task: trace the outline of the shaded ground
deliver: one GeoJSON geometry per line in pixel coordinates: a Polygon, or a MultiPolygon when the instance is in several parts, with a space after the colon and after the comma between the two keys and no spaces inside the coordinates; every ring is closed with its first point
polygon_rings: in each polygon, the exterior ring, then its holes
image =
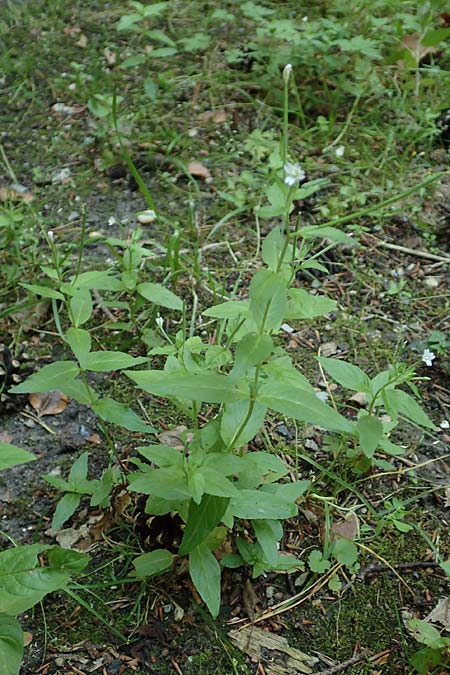
{"type": "MultiPolygon", "coordinates": [[[[0,90],[8,105],[1,111],[3,159],[1,185],[22,184],[35,194],[31,206],[12,200],[3,205],[9,219],[1,240],[3,288],[0,298],[1,338],[20,363],[14,370],[19,375],[61,356],[61,344],[54,327],[49,303],[37,303],[17,283],[39,279],[41,265],[50,261],[41,230],[54,230],[71,266],[78,253],[84,209],[88,236],[83,253],[84,269],[112,267],[115,263],[104,237],[128,237],[137,227],[136,213],[147,207],[121,156],[109,118],[92,114],[92,100],[99,94],[110,97],[114,83],[125,100],[123,123],[131,154],[166,218],[163,232],[153,225],[142,225],[142,242],[159,256],[174,232],[180,231],[181,265],[175,272],[160,257],[143,267],[144,278],[162,280],[169,276],[174,289],[186,298],[196,290],[201,308],[213,302],[217,290],[244,296],[257,238],[251,209],[267,176],[261,166],[276,143],[280,98],[274,78],[280,68],[270,55],[277,43],[265,43],[268,56],[254,55],[235,64],[223,62],[226,49],[239,48],[256,21],[246,14],[238,24],[212,25],[218,49],[177,54],[164,70],[152,62],[150,71],[160,96],[155,102],[143,96],[144,65],[129,69],[109,64],[106,48],[122,59],[142,53],[143,36],[115,32],[116,21],[127,9],[122,2],[94,3],[9,5],[1,24],[5,71],[0,90]],[[190,160],[202,161],[213,173],[212,183],[185,170],[190,160]],[[254,129],[266,133],[244,147],[254,129]],[[210,242],[220,248],[206,249],[199,260],[197,250],[210,242]],[[238,212],[214,228],[234,208],[238,212]],[[30,360],[19,357],[24,347],[30,360]],[[214,120],[213,111],[226,111],[214,120]]],[[[418,646],[404,628],[403,612],[424,617],[441,597],[449,594],[448,580],[435,564],[435,549],[449,559],[448,511],[443,490],[450,484],[449,431],[444,427],[433,435],[403,428],[398,441],[407,447],[391,475],[355,477],[341,456],[333,460],[334,479],[321,471],[331,460],[318,429],[302,429],[296,445],[296,430],[286,419],[267,422],[267,438],[288,459],[300,451],[302,476],[313,479],[315,495],[336,497],[344,507],[354,506],[367,529],[360,573],[342,577],[343,591],[312,587],[298,607],[266,619],[261,626],[288,639],[290,645],[318,659],[312,670],[319,673],[361,654],[361,661],[346,666],[350,675],[413,673],[408,659],[418,646]],[[375,519],[342,482],[355,488],[381,514],[386,500],[401,500],[404,520],[417,528],[404,533],[395,528],[395,507],[375,519]]],[[[222,616],[215,623],[201,610],[181,562],[173,575],[144,585],[120,583],[128,577],[132,558],[145,549],[148,533],[139,524],[139,504],[131,503],[122,513],[119,493],[109,518],[84,504],[68,525],[82,533],[75,545],[91,551],[92,564],[76,589],[79,598],[56,595],[21,619],[33,636],[22,672],[65,675],[72,672],[214,674],[271,673],[270,653],[253,664],[226,637],[235,620],[251,620],[254,615],[302,592],[312,577],[271,575],[251,581],[248,570],[227,571],[224,579],[222,616]],[[128,646],[103,625],[98,616],[133,641],[128,646]]],[[[426,345],[438,355],[433,367],[419,366],[424,407],[437,425],[450,419],[448,263],[414,254],[418,251],[444,256],[448,253],[448,186],[444,178],[436,191],[418,192],[393,210],[359,219],[354,228],[364,247],[331,251],[323,260],[331,274],[314,273],[298,281],[338,300],[340,311],[282,338],[315,386],[324,387],[313,354],[342,355],[374,374],[398,355],[407,362],[418,361],[426,345]],[[432,331],[440,331],[436,344],[429,342],[432,331]],[[407,246],[409,253],[382,245],[407,246]]],[[[351,94],[338,92],[319,106],[317,92],[306,96],[309,133],[302,131],[298,111],[291,118],[292,143],[313,178],[330,177],[330,186],[301,206],[305,222],[320,222],[404,190],[430,173],[447,169],[448,154],[426,118],[426,95],[435,94],[436,84],[425,83],[417,105],[397,111],[391,102],[385,122],[377,105],[359,108],[345,139],[348,160],[321,152],[347,123],[351,94]],[[326,133],[314,120],[320,114],[335,124],[326,133]],[[404,114],[409,115],[409,132],[402,132],[404,114]],[[387,131],[398,138],[386,145],[387,131]],[[371,112],[374,124],[364,127],[371,112]]],[[[37,461],[2,474],[0,488],[1,531],[20,542],[55,541],[47,532],[58,495],[40,477],[56,469],[64,475],[81,451],[89,451],[91,477],[98,476],[108,461],[108,443],[90,411],[72,402],[58,415],[37,417],[27,398],[5,398],[0,423],[1,439],[35,452],[37,461]]],[[[312,496],[301,505],[299,519],[287,525],[283,546],[306,560],[310,549],[320,547],[327,513],[324,502],[312,496]]],[[[91,328],[99,342],[143,353],[146,347],[131,328],[122,332],[103,325],[110,318],[98,299],[91,328]]],[[[196,3],[176,3],[171,35],[208,28],[196,3]]],[[[143,400],[158,431],[184,421],[162,402],[143,400]]],[[[141,437],[110,428],[117,450],[125,465],[141,437]]],[[[100,385],[139,410],[136,394],[118,379],[100,385]]],[[[443,56],[440,95],[433,111],[445,105],[445,60],[443,56]]],[[[354,415],[356,407],[339,388],[334,394],[354,415]]],[[[297,10],[294,3],[287,3],[282,18],[297,10]]],[[[201,3],[209,17],[217,3],[201,3]]],[[[269,441],[261,435],[253,443],[258,448],[269,441]]],[[[310,72],[311,92],[319,85],[310,72]]],[[[271,227],[263,221],[262,237],[271,227]]]]}

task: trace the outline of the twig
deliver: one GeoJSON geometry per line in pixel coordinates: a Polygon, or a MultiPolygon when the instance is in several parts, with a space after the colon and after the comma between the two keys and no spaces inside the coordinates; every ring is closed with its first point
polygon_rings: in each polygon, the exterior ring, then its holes
{"type": "Polygon", "coordinates": [[[107,307],[104,306],[104,301],[101,295],[97,289],[93,289],[93,294],[97,304],[99,307],[103,312],[108,319],[112,322],[117,322],[117,317],[114,316],[107,307]]]}
{"type": "Polygon", "coordinates": [[[360,654],[357,654],[351,658],[339,664],[328,669],[319,671],[315,671],[312,675],[333,675],[337,673],[341,672],[345,670],[349,667],[366,659],[368,652],[365,650],[361,650],[360,654]]]}
{"type": "Polygon", "coordinates": [[[433,254],[428,252],[410,248],[401,245],[393,244],[384,241],[372,235],[369,235],[376,241],[377,245],[388,249],[397,251],[405,253],[419,257],[427,259],[434,260],[445,263],[450,264],[450,257],[433,254]]]}
{"type": "Polygon", "coordinates": [[[402,571],[406,571],[418,569],[431,569],[440,568],[440,563],[433,561],[417,561],[413,562],[401,563],[392,566],[382,565],[376,563],[372,563],[362,568],[356,576],[341,589],[341,594],[350,588],[357,581],[363,581],[368,576],[374,575],[379,573],[390,572],[392,573],[393,569],[402,571]]]}

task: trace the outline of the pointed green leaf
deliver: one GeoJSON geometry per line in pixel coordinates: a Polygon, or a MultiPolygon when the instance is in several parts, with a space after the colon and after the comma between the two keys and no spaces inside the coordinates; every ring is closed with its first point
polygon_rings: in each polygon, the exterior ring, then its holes
{"type": "Polygon", "coordinates": [[[24,639],[23,632],[19,623],[15,617],[2,613],[0,616],[0,675],[19,675],[20,667],[24,650],[24,639]]]}
{"type": "Polygon", "coordinates": [[[238,318],[242,316],[248,316],[249,312],[249,302],[245,300],[241,301],[229,301],[213,306],[202,312],[203,315],[214,318],[225,319],[229,319],[238,318]]]}
{"type": "Polygon", "coordinates": [[[337,303],[335,301],[323,296],[318,296],[312,295],[303,289],[291,288],[288,293],[289,297],[287,311],[285,317],[288,320],[303,319],[309,319],[324,315],[336,309],[337,303]]]}
{"type": "Polygon", "coordinates": [[[157,305],[170,309],[182,311],[183,307],[183,301],[175,294],[160,284],[146,282],[144,283],[138,284],[137,289],[138,293],[146,299],[157,305]]]}
{"type": "Polygon", "coordinates": [[[166,571],[171,567],[174,557],[175,556],[165,549],[158,549],[139,556],[132,561],[135,568],[135,575],[139,577],[148,577],[160,574],[166,571]]]}
{"type": "Polygon", "coordinates": [[[110,398],[106,397],[99,400],[92,405],[92,410],[102,419],[122,427],[131,431],[143,433],[156,433],[154,428],[146,424],[132,409],[125,405],[110,398]]]}
{"type": "Polygon", "coordinates": [[[273,341],[269,335],[260,335],[253,333],[248,333],[236,344],[235,362],[230,374],[230,376],[234,381],[246,373],[251,368],[264,362],[270,355],[273,349],[273,341]]]}
{"type": "Polygon", "coordinates": [[[75,356],[80,364],[81,368],[85,369],[85,365],[91,348],[91,336],[87,330],[71,327],[66,334],[66,339],[75,356]]]}
{"type": "Polygon", "coordinates": [[[227,376],[219,375],[215,371],[199,374],[193,374],[185,372],[170,372],[154,370],[127,372],[126,375],[135,382],[142,389],[150,393],[162,396],[171,396],[181,399],[194,400],[213,403],[220,403],[235,400],[242,397],[238,389],[227,376]]]}
{"type": "Polygon", "coordinates": [[[361,447],[367,458],[372,458],[376,450],[383,435],[383,426],[381,421],[376,416],[367,414],[363,414],[357,421],[356,429],[358,434],[361,447]]]}
{"type": "Polygon", "coordinates": [[[205,543],[200,545],[192,551],[189,556],[189,570],[192,581],[202,599],[206,604],[211,614],[215,618],[218,616],[220,605],[221,583],[220,585],[221,573],[219,564],[205,543]]]}
{"type": "Polygon", "coordinates": [[[22,383],[9,389],[10,393],[33,393],[46,392],[61,389],[64,384],[67,380],[74,379],[79,372],[78,365],[72,361],[59,361],[45,366],[38,372],[33,374],[22,383]]]}
{"type": "Polygon", "coordinates": [[[322,427],[327,430],[348,433],[353,433],[353,425],[332,408],[324,403],[315,395],[303,389],[297,389],[281,382],[279,383],[269,383],[262,385],[257,394],[257,400],[268,407],[289,417],[322,427]]]}
{"type": "Polygon", "coordinates": [[[240,491],[238,497],[232,498],[231,503],[231,507],[233,515],[240,518],[253,520],[268,519],[283,519],[292,517],[297,514],[297,508],[295,504],[290,503],[276,495],[255,490],[249,490],[245,489],[240,491]]]}
{"type": "Polygon", "coordinates": [[[208,494],[204,494],[199,505],[192,500],[189,507],[188,518],[179,550],[179,555],[184,555],[192,551],[197,546],[203,542],[219,523],[228,506],[230,499],[225,497],[213,496],[208,494]]]}
{"type": "Polygon", "coordinates": [[[250,440],[254,438],[263,425],[267,410],[267,407],[258,402],[254,404],[253,411],[244,428],[236,439],[235,436],[236,433],[245,419],[249,409],[250,402],[247,398],[242,400],[228,403],[225,404],[220,423],[220,434],[227,447],[233,441],[232,448],[237,448],[246,445],[250,440]]]}
{"type": "Polygon", "coordinates": [[[426,428],[435,429],[436,427],[432,421],[413,397],[402,390],[398,389],[384,392],[390,402],[393,402],[398,412],[408,419],[426,428]]]}
{"type": "Polygon", "coordinates": [[[64,524],[75,512],[79,505],[81,500],[81,495],[78,493],[72,492],[68,492],[62,496],[57,505],[55,511],[52,521],[52,528],[56,530],[61,529],[64,524]]]}
{"type": "Polygon", "coordinates": [[[249,292],[250,302],[250,312],[257,325],[259,330],[263,327],[265,331],[277,331],[279,328],[285,316],[287,304],[287,286],[286,279],[280,272],[276,273],[266,269],[260,269],[254,276],[250,284],[249,292]]]}
{"type": "Polygon", "coordinates": [[[354,391],[370,393],[370,380],[366,374],[357,366],[338,359],[321,357],[317,359],[328,374],[329,373],[334,380],[346,388],[354,391]]]}
{"type": "Polygon", "coordinates": [[[76,293],[69,299],[69,305],[71,317],[75,327],[78,327],[90,319],[93,309],[93,304],[91,294],[88,289],[76,289],[76,293]]]}
{"type": "Polygon", "coordinates": [[[30,291],[36,294],[46,298],[50,298],[55,299],[64,300],[64,296],[63,294],[49,287],[25,283],[21,283],[20,285],[30,291]]]}
{"type": "Polygon", "coordinates": [[[283,532],[281,524],[278,520],[268,520],[263,519],[259,520],[253,520],[252,523],[253,528],[258,541],[264,553],[266,559],[271,565],[275,564],[278,558],[278,543],[282,536],[283,532]]]}
{"type": "Polygon", "coordinates": [[[32,453],[12,445],[4,443],[0,443],[0,470],[6,469],[35,460],[37,458],[32,453]]]}
{"type": "Polygon", "coordinates": [[[106,372],[128,368],[146,363],[149,360],[145,357],[133,357],[126,353],[117,351],[99,351],[95,352],[91,352],[88,356],[85,363],[85,369],[98,372],[106,372]]]}

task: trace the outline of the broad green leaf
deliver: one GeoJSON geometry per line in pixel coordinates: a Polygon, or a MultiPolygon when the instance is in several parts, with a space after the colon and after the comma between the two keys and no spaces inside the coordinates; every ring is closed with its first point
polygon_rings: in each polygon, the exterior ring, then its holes
{"type": "Polygon", "coordinates": [[[146,363],[149,360],[145,357],[133,357],[127,353],[116,351],[96,351],[89,354],[85,363],[85,369],[98,372],[106,372],[128,368],[146,363]]]}
{"type": "Polygon", "coordinates": [[[38,372],[33,374],[22,383],[9,389],[10,393],[33,393],[46,392],[61,389],[67,381],[73,379],[78,375],[79,371],[78,365],[72,361],[59,361],[45,366],[38,372]]]}
{"type": "Polygon", "coordinates": [[[20,285],[33,293],[34,293],[43,297],[55,299],[64,300],[64,295],[61,293],[49,287],[44,286],[22,283],[20,285]]]}
{"type": "Polygon", "coordinates": [[[357,366],[338,359],[319,357],[318,360],[327,373],[337,382],[346,388],[353,391],[370,393],[370,380],[366,374],[357,366]]]}
{"type": "Polygon", "coordinates": [[[305,319],[310,319],[318,316],[322,316],[336,309],[337,303],[335,301],[323,296],[316,296],[312,295],[303,289],[291,288],[288,292],[289,297],[287,309],[285,316],[286,320],[305,319]]]}
{"type": "Polygon", "coordinates": [[[268,376],[268,385],[270,386],[269,382],[276,383],[288,384],[296,389],[305,389],[311,393],[315,394],[314,388],[302,373],[292,365],[290,359],[286,358],[272,360],[263,366],[262,371],[264,375],[268,376]]]}
{"type": "Polygon", "coordinates": [[[414,634],[415,639],[423,644],[430,645],[437,642],[441,637],[439,630],[437,628],[427,621],[413,618],[408,620],[408,627],[414,634]]]}
{"type": "Polygon", "coordinates": [[[309,554],[308,561],[309,566],[312,572],[316,573],[321,574],[327,571],[331,565],[331,564],[328,560],[323,558],[322,552],[318,550],[314,550],[309,554]]]}
{"type": "Polygon", "coordinates": [[[256,435],[263,425],[267,410],[267,407],[258,402],[254,404],[253,411],[244,428],[237,438],[234,438],[241,425],[246,418],[249,408],[250,402],[248,399],[227,403],[224,406],[220,423],[220,434],[227,447],[233,440],[232,448],[242,447],[248,443],[256,435]]]}
{"type": "Polygon", "coordinates": [[[271,565],[275,564],[278,558],[278,543],[282,536],[283,532],[281,524],[278,520],[266,520],[262,519],[252,521],[252,525],[257,539],[262,549],[266,559],[271,565]]]}
{"type": "Polygon", "coordinates": [[[266,269],[261,269],[254,275],[249,287],[250,307],[250,312],[259,330],[263,328],[265,332],[278,330],[286,314],[287,300],[287,285],[285,277],[280,272],[276,273],[266,269]]]}
{"type": "Polygon", "coordinates": [[[185,474],[181,469],[165,468],[151,470],[144,473],[131,474],[129,478],[130,482],[129,490],[145,494],[160,497],[164,499],[182,501],[192,496],[191,490],[187,482],[185,474]]]}
{"type": "Polygon", "coordinates": [[[239,491],[239,497],[232,498],[230,507],[234,516],[244,519],[256,520],[267,519],[283,519],[292,517],[297,514],[297,507],[293,504],[275,495],[255,490],[244,489],[239,491]]]}
{"type": "Polygon", "coordinates": [[[122,427],[131,431],[143,433],[156,433],[154,428],[146,424],[132,409],[125,405],[110,398],[106,397],[99,400],[92,405],[94,412],[102,419],[122,427]]]}
{"type": "Polygon", "coordinates": [[[68,343],[79,363],[82,369],[85,369],[88,356],[91,349],[91,337],[88,331],[78,328],[70,327],[66,334],[66,339],[68,343]]]}
{"type": "Polygon", "coordinates": [[[32,453],[12,445],[4,443],[0,443],[0,470],[6,469],[35,460],[37,458],[32,453]]]}
{"type": "Polygon", "coordinates": [[[120,65],[123,68],[134,68],[146,62],[146,58],[144,54],[136,54],[124,59],[120,65]]]}
{"type": "Polygon", "coordinates": [[[15,617],[2,613],[0,615],[0,675],[19,675],[20,667],[24,650],[24,639],[23,632],[19,623],[15,617]]]}
{"type": "Polygon", "coordinates": [[[307,491],[311,484],[311,481],[307,480],[299,480],[286,483],[278,483],[264,484],[261,488],[262,491],[271,493],[289,502],[294,502],[307,491]]]}
{"type": "Polygon", "coordinates": [[[449,579],[450,577],[450,560],[443,562],[440,563],[440,566],[443,570],[449,579]]]}
{"type": "Polygon", "coordinates": [[[219,375],[213,371],[200,374],[193,374],[185,372],[175,372],[167,373],[166,371],[149,370],[128,372],[125,374],[136,383],[143,390],[156,395],[175,397],[184,400],[194,400],[212,403],[221,403],[235,400],[242,397],[238,389],[227,376],[219,375]]]}
{"type": "Polygon", "coordinates": [[[171,567],[174,557],[175,556],[165,549],[159,549],[143,554],[132,561],[135,568],[135,575],[139,577],[148,577],[160,574],[166,571],[171,567]]]}
{"type": "Polygon", "coordinates": [[[428,30],[425,35],[421,39],[421,47],[436,47],[441,42],[450,38],[450,28],[438,28],[428,30]]]}
{"type": "Polygon", "coordinates": [[[248,316],[250,305],[248,301],[242,300],[244,301],[228,301],[209,308],[201,313],[204,315],[213,318],[228,319],[238,318],[242,316],[248,316]]]}
{"type": "Polygon", "coordinates": [[[220,522],[228,506],[230,499],[225,497],[213,496],[209,494],[204,494],[199,505],[191,501],[188,514],[188,518],[179,550],[179,555],[184,555],[192,551],[197,546],[206,540],[208,536],[220,522]]]}
{"type": "Polygon", "coordinates": [[[273,349],[273,341],[269,335],[260,335],[253,333],[248,333],[236,344],[235,362],[230,374],[230,376],[234,381],[245,374],[251,368],[262,363],[269,357],[273,349]]]}
{"type": "Polygon", "coordinates": [[[70,313],[74,326],[78,327],[90,319],[93,309],[93,304],[90,290],[82,288],[76,290],[76,294],[69,299],[69,305],[70,313]]]}
{"type": "Polygon", "coordinates": [[[238,491],[237,489],[231,481],[213,468],[209,466],[204,465],[195,471],[195,475],[202,477],[204,481],[204,493],[222,497],[232,497],[237,495],[238,491]]]}
{"type": "Polygon", "coordinates": [[[151,515],[165,515],[175,510],[185,522],[188,516],[188,509],[191,501],[190,498],[183,500],[171,500],[158,497],[152,495],[147,498],[145,512],[151,515]]]}
{"type": "Polygon", "coordinates": [[[357,561],[358,557],[358,547],[351,541],[347,539],[341,538],[335,542],[333,549],[333,555],[338,562],[348,567],[350,567],[357,561]]]}
{"type": "Polygon", "coordinates": [[[137,289],[138,293],[146,299],[157,305],[170,309],[182,311],[183,307],[183,301],[172,292],[160,284],[146,282],[144,283],[138,284],[137,289]]]}
{"type": "MultiPolygon", "coordinates": [[[[279,261],[285,246],[285,238],[279,227],[274,227],[265,238],[262,245],[262,256],[263,260],[269,268],[271,270],[275,272],[278,268],[279,261]]],[[[285,259],[290,259],[292,256],[292,247],[288,246],[289,252],[288,250],[284,251],[285,255],[285,259]]]]}
{"type": "Polygon", "coordinates": [[[137,13],[131,13],[126,15],[122,16],[116,27],[117,31],[124,31],[129,30],[134,27],[135,24],[141,21],[142,17],[137,13]]]}
{"type": "Polygon", "coordinates": [[[252,452],[246,454],[240,458],[241,462],[241,467],[237,466],[236,469],[239,474],[239,486],[243,488],[251,488],[256,487],[262,483],[268,483],[276,481],[288,473],[288,469],[285,463],[276,455],[265,452],[252,452]]]}
{"type": "Polygon", "coordinates": [[[276,571],[283,571],[290,572],[296,570],[304,570],[304,562],[300,560],[293,555],[285,553],[279,553],[275,562],[271,567],[276,571]]]}
{"type": "Polygon", "coordinates": [[[220,605],[221,583],[220,585],[221,573],[219,564],[205,543],[200,545],[189,553],[189,570],[192,581],[200,596],[207,606],[211,614],[215,618],[218,616],[220,605]]]}
{"type": "Polygon", "coordinates": [[[363,414],[357,421],[356,428],[359,438],[360,445],[364,453],[368,458],[372,458],[378,446],[383,434],[383,426],[381,421],[376,416],[367,414],[363,414]]]}
{"type": "Polygon", "coordinates": [[[270,383],[262,385],[257,394],[257,401],[278,412],[295,419],[322,427],[330,431],[353,433],[353,425],[332,408],[324,403],[315,395],[303,389],[295,389],[288,384],[278,383],[270,383]]]}
{"type": "Polygon", "coordinates": [[[59,389],[70,398],[84,405],[91,406],[93,401],[98,400],[98,396],[94,389],[79,379],[68,379],[68,380],[60,384],[59,389]]]}
{"type": "Polygon", "coordinates": [[[52,528],[56,530],[61,529],[63,525],[74,513],[80,504],[81,496],[79,493],[72,492],[68,492],[62,496],[57,505],[55,511],[52,521],[52,528]]]}
{"type": "Polygon", "coordinates": [[[135,448],[143,456],[155,464],[162,467],[167,467],[172,466],[182,468],[184,464],[184,456],[182,451],[172,447],[160,444],[157,444],[148,446],[135,448]]]}
{"type": "Polygon", "coordinates": [[[350,246],[359,246],[359,244],[356,240],[337,228],[331,227],[323,227],[307,226],[300,229],[300,236],[309,239],[316,238],[327,239],[350,246]]]}
{"type": "Polygon", "coordinates": [[[384,390],[383,395],[389,404],[399,413],[408,419],[426,428],[435,429],[435,425],[413,397],[402,390],[398,389],[393,390],[384,390]]]}
{"type": "Polygon", "coordinates": [[[47,594],[65,586],[73,571],[78,572],[88,563],[88,556],[74,551],[63,551],[58,547],[35,544],[14,547],[0,552],[0,613],[15,615],[23,612],[31,608],[47,594]],[[48,563],[41,566],[38,556],[46,551],[48,555],[48,563]],[[60,553],[52,556],[52,549],[59,549],[60,553]]]}
{"type": "Polygon", "coordinates": [[[89,456],[87,452],[83,452],[77,459],[73,464],[70,470],[68,480],[69,478],[69,482],[73,482],[75,483],[78,481],[87,479],[88,465],[88,458],[89,456]]]}
{"type": "Polygon", "coordinates": [[[72,285],[72,293],[79,289],[119,291],[123,291],[123,286],[118,278],[111,275],[111,273],[107,271],[97,271],[93,270],[82,273],[72,280],[71,287],[72,285]]]}

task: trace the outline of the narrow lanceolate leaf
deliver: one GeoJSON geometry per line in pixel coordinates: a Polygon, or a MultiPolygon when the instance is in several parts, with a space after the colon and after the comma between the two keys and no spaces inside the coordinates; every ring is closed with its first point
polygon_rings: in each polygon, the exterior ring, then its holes
{"type": "Polygon", "coordinates": [[[242,397],[237,388],[227,376],[218,375],[214,372],[198,374],[183,372],[176,372],[168,373],[164,371],[151,370],[147,371],[129,372],[125,373],[143,390],[156,395],[165,396],[171,396],[181,399],[217,403],[232,401],[242,397]]]}
{"type": "Polygon", "coordinates": [[[81,329],[72,327],[68,329],[65,337],[72,351],[80,364],[81,368],[85,368],[86,361],[91,348],[91,337],[88,331],[81,329]]]}
{"type": "Polygon", "coordinates": [[[72,492],[68,492],[62,496],[57,505],[55,511],[52,521],[52,527],[55,531],[61,529],[64,524],[74,513],[80,504],[81,496],[80,494],[72,492]]]}
{"type": "Polygon", "coordinates": [[[314,296],[303,289],[291,288],[288,293],[289,297],[287,311],[285,318],[289,320],[302,319],[309,319],[327,314],[335,309],[337,305],[335,301],[323,296],[314,296]]]}
{"type": "Polygon", "coordinates": [[[71,297],[69,301],[70,314],[75,327],[78,327],[90,319],[93,309],[93,304],[91,295],[89,289],[77,289],[76,294],[71,297]]]}
{"type": "Polygon", "coordinates": [[[192,581],[202,599],[206,604],[210,612],[214,618],[218,615],[220,607],[220,598],[221,588],[220,581],[221,573],[219,564],[214,556],[205,544],[201,544],[189,554],[189,570],[192,581]]]}
{"type": "Polygon", "coordinates": [[[408,419],[425,428],[435,429],[435,425],[413,397],[402,390],[397,389],[392,391],[386,391],[385,394],[388,398],[389,402],[393,402],[399,413],[408,419]]]}
{"type": "Polygon", "coordinates": [[[32,393],[45,392],[53,390],[62,389],[64,385],[67,381],[75,378],[79,372],[78,365],[72,361],[59,361],[43,367],[39,372],[35,373],[28,378],[24,382],[9,389],[9,393],[32,393]]]}
{"type": "Polygon", "coordinates": [[[266,559],[271,565],[275,564],[278,558],[278,543],[282,536],[283,532],[281,524],[278,520],[262,520],[254,520],[252,523],[257,539],[264,553],[266,559]]]}
{"type": "Polygon", "coordinates": [[[227,508],[230,501],[229,498],[214,496],[208,494],[204,494],[199,505],[192,500],[189,509],[188,518],[179,550],[179,555],[184,555],[190,552],[197,546],[203,542],[219,523],[227,508]]]}
{"type": "Polygon", "coordinates": [[[37,458],[32,453],[12,445],[4,443],[0,443],[0,470],[6,469],[35,460],[37,458]]]}
{"type": "Polygon", "coordinates": [[[252,367],[262,363],[268,358],[272,351],[273,347],[273,342],[270,336],[266,335],[258,335],[254,333],[248,333],[236,344],[235,362],[232,370],[230,374],[231,378],[235,380],[242,376],[252,367]]]}
{"type": "Polygon", "coordinates": [[[144,422],[132,409],[125,405],[110,398],[106,397],[95,402],[92,407],[95,413],[102,419],[122,427],[130,431],[145,433],[156,433],[155,429],[144,422]]]}
{"type": "Polygon", "coordinates": [[[15,617],[2,613],[0,616],[0,675],[19,675],[20,667],[24,650],[24,636],[20,625],[15,617]]]}
{"type": "Polygon", "coordinates": [[[159,549],[143,554],[132,561],[135,568],[135,575],[139,577],[147,577],[157,575],[163,573],[171,567],[174,557],[175,556],[165,549],[159,549]]]}
{"type": "Polygon", "coordinates": [[[171,309],[182,311],[183,307],[183,301],[171,291],[159,284],[145,282],[137,285],[137,291],[141,296],[155,304],[171,309]]]}
{"type": "Polygon", "coordinates": [[[88,561],[88,556],[74,551],[64,551],[57,547],[52,547],[45,545],[33,544],[19,546],[0,552],[0,613],[15,615],[23,612],[31,608],[47,594],[63,587],[69,579],[73,571],[79,572],[88,561]],[[48,553],[48,563],[42,566],[38,558],[44,552],[48,553]],[[52,556],[53,549],[60,549],[56,554],[52,556]]]}
{"type": "Polygon", "coordinates": [[[97,351],[89,354],[85,363],[85,369],[98,372],[106,372],[128,368],[146,363],[148,359],[144,357],[133,357],[127,353],[115,351],[97,351]]]}
{"type": "Polygon", "coordinates": [[[257,393],[257,400],[268,407],[289,417],[319,426],[330,431],[353,433],[353,425],[332,408],[324,403],[315,395],[303,389],[292,388],[289,384],[277,383],[264,384],[257,393]]]}
{"type": "Polygon", "coordinates": [[[357,423],[356,428],[358,434],[361,447],[365,455],[370,458],[373,456],[378,446],[383,434],[383,427],[381,421],[373,415],[366,414],[360,417],[357,423]]]}
{"type": "Polygon", "coordinates": [[[241,447],[249,442],[258,432],[263,425],[267,409],[267,407],[256,401],[251,415],[238,437],[236,435],[249,410],[250,401],[246,399],[225,404],[220,423],[220,433],[223,440],[227,447],[231,442],[233,448],[241,447]]]}
{"type": "Polygon", "coordinates": [[[338,359],[321,357],[317,360],[327,372],[336,382],[349,389],[354,391],[370,393],[370,381],[367,375],[357,366],[338,359]]]}
{"type": "Polygon", "coordinates": [[[249,490],[245,489],[240,491],[239,496],[231,499],[231,509],[234,516],[245,519],[253,520],[266,519],[272,520],[284,519],[292,517],[297,514],[297,508],[295,504],[290,503],[276,495],[256,490],[249,490]]]}
{"type": "Polygon", "coordinates": [[[45,286],[35,285],[25,283],[21,283],[20,285],[30,291],[34,293],[43,297],[55,299],[64,300],[64,296],[59,292],[51,288],[45,286]]]}
{"type": "Polygon", "coordinates": [[[265,331],[278,330],[285,316],[287,303],[287,296],[286,281],[281,273],[276,273],[266,269],[262,269],[255,274],[251,282],[249,290],[250,304],[250,309],[251,315],[259,329],[264,328],[265,331]]]}

